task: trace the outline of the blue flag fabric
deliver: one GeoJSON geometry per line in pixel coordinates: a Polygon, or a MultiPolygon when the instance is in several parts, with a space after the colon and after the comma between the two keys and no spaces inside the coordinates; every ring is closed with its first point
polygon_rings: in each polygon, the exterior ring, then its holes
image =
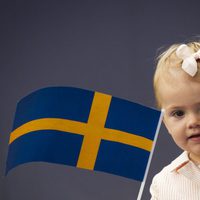
{"type": "Polygon", "coordinates": [[[80,168],[105,172],[121,176],[139,181],[143,180],[145,172],[160,118],[161,112],[157,110],[132,102],[101,93],[72,87],[51,87],[38,90],[25,97],[18,103],[17,107],[12,131],[10,136],[6,170],[6,174],[13,168],[21,164],[38,161],[68,165],[80,168]]]}

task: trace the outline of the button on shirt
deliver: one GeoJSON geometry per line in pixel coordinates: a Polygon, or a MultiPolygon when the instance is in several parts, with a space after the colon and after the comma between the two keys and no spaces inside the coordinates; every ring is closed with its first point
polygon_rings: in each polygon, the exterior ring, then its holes
{"type": "Polygon", "coordinates": [[[200,167],[194,163],[189,159],[188,154],[187,152],[184,152],[170,164],[162,169],[162,171],[156,175],[153,179],[150,189],[150,190],[151,196],[152,194],[151,200],[200,200],[200,167]]]}

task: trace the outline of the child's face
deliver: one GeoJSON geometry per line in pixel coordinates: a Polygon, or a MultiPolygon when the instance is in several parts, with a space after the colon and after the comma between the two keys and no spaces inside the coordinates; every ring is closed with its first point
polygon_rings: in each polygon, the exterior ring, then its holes
{"type": "Polygon", "coordinates": [[[164,123],[169,132],[178,146],[184,150],[190,152],[191,158],[199,162],[200,162],[200,82],[196,82],[192,80],[192,78],[188,79],[185,75],[181,75],[172,83],[163,83],[162,90],[163,91],[159,91],[161,99],[161,105],[165,110],[164,119],[164,123]]]}

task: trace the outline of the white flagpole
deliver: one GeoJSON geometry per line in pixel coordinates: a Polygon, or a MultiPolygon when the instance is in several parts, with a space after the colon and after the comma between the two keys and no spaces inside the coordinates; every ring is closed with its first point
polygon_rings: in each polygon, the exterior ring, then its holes
{"type": "Polygon", "coordinates": [[[148,173],[150,166],[151,161],[153,156],[153,154],[155,147],[158,136],[158,135],[161,125],[164,113],[164,110],[161,110],[161,112],[157,127],[155,135],[153,144],[152,149],[150,153],[150,154],[147,165],[144,176],[143,180],[141,184],[137,199],[137,200],[141,200],[145,184],[148,173]]]}

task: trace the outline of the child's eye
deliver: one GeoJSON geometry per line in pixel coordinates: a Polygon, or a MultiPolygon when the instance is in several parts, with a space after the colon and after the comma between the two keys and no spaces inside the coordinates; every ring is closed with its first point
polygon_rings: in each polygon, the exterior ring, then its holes
{"type": "Polygon", "coordinates": [[[185,111],[179,110],[172,112],[172,116],[176,117],[180,117],[184,116],[185,113],[183,112],[185,111]]]}

